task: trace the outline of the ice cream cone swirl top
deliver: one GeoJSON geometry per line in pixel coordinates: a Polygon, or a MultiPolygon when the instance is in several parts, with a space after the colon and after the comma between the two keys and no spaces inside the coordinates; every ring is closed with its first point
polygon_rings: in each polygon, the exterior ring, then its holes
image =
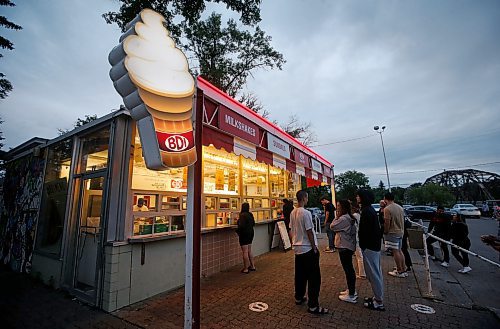
{"type": "Polygon", "coordinates": [[[136,35],[129,35],[123,42],[123,49],[127,55],[125,59],[125,65],[131,79],[137,86],[157,95],[175,98],[181,98],[193,95],[194,91],[194,80],[188,70],[188,64],[185,55],[175,45],[167,30],[163,24],[165,20],[163,16],[151,10],[144,10],[140,13],[142,22],[136,23],[135,28],[136,35]]]}

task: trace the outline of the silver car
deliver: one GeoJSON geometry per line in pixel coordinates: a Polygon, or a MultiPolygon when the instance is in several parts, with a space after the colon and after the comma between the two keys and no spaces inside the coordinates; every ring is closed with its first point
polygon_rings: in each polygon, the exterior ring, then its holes
{"type": "Polygon", "coordinates": [[[456,212],[465,216],[472,217],[480,218],[481,214],[480,210],[475,206],[471,204],[455,204],[451,210],[456,212]]]}

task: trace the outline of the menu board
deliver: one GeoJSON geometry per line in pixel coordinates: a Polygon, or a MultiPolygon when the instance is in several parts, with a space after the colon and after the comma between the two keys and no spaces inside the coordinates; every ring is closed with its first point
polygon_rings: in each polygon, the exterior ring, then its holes
{"type": "Polygon", "coordinates": [[[234,171],[230,171],[229,173],[228,188],[229,191],[235,191],[236,189],[236,176],[234,171]]]}
{"type": "Polygon", "coordinates": [[[224,170],[219,168],[217,168],[215,178],[216,190],[224,190],[224,170]]]}

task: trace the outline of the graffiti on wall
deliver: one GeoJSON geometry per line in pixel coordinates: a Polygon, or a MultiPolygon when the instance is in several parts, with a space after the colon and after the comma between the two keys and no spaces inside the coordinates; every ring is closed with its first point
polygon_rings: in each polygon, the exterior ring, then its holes
{"type": "Polygon", "coordinates": [[[44,159],[29,155],[6,164],[6,172],[3,184],[3,206],[0,210],[0,262],[9,266],[15,271],[29,273],[31,269],[31,263],[35,237],[38,212],[41,196],[43,179],[44,159]]]}

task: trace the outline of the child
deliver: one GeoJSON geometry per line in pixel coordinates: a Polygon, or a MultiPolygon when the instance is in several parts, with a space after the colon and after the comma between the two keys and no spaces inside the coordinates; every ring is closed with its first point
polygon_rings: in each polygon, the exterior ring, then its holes
{"type": "MultiPolygon", "coordinates": [[[[468,237],[468,227],[460,214],[453,214],[453,221],[451,227],[451,242],[469,251],[471,245],[470,241],[468,237]]],[[[459,262],[463,267],[463,268],[457,271],[460,273],[465,274],[473,270],[469,266],[469,259],[467,253],[456,248],[452,246],[452,254],[459,262]]]]}

